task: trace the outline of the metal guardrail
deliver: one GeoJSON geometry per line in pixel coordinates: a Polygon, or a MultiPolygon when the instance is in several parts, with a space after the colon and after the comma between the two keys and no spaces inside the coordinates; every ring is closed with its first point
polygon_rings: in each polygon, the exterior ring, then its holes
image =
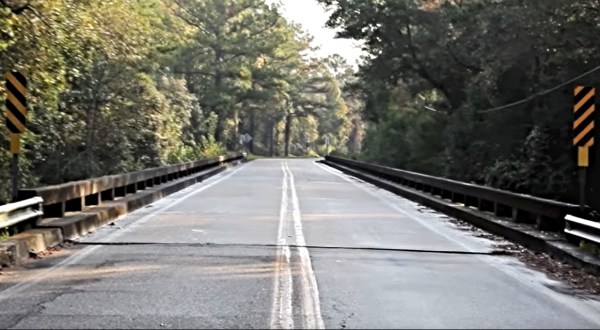
{"type": "Polygon", "coordinates": [[[19,199],[25,199],[38,196],[43,199],[44,217],[63,217],[65,213],[71,211],[76,212],[81,211],[87,206],[101,205],[102,201],[113,200],[118,197],[124,197],[129,194],[194,174],[230,162],[245,158],[241,153],[233,153],[227,155],[179,164],[148,169],[139,171],[107,176],[43,187],[23,189],[19,191],[19,199]]]}
{"type": "Polygon", "coordinates": [[[566,225],[564,232],[565,234],[574,236],[580,239],[592,242],[600,245],[600,223],[584,219],[572,215],[568,215],[565,217],[566,225]]]}
{"type": "Polygon", "coordinates": [[[496,216],[507,217],[516,222],[535,223],[539,229],[546,229],[556,231],[562,231],[565,227],[565,215],[570,214],[581,214],[578,205],[561,202],[487,187],[398,169],[385,166],[376,165],[344,158],[332,156],[328,156],[324,159],[330,163],[344,166],[353,169],[418,190],[471,207],[484,211],[493,212],[496,216]]]}
{"type": "Polygon", "coordinates": [[[32,220],[41,217],[43,214],[42,206],[43,200],[41,197],[35,197],[29,199],[13,203],[0,206],[0,228],[3,228],[15,225],[25,221],[32,220]]]}

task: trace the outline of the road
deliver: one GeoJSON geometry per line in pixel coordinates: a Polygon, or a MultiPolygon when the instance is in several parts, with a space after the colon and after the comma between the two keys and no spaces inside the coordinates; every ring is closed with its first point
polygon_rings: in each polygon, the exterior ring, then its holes
{"type": "Polygon", "coordinates": [[[308,159],[266,159],[252,161],[167,197],[81,239],[79,243],[32,263],[25,268],[7,272],[0,276],[0,328],[388,328],[600,328],[600,303],[594,299],[561,293],[564,285],[528,268],[513,257],[492,255],[492,243],[455,228],[444,216],[308,159]]]}

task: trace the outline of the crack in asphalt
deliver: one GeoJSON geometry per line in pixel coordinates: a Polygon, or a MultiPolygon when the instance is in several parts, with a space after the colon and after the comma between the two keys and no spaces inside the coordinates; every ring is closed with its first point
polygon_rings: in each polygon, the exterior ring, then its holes
{"type": "MultiPolygon", "coordinates": [[[[397,248],[365,247],[332,246],[314,245],[299,245],[289,244],[288,247],[295,248],[324,249],[322,250],[352,250],[371,251],[394,252],[419,253],[436,254],[469,255],[497,256],[502,255],[509,255],[512,253],[506,250],[476,251],[446,250],[419,249],[397,248]]],[[[246,247],[269,248],[278,248],[282,246],[278,244],[247,244],[225,243],[176,243],[154,242],[82,242],[70,241],[69,244],[86,246],[84,245],[117,246],[134,246],[153,245],[179,247],[246,247]]]]}

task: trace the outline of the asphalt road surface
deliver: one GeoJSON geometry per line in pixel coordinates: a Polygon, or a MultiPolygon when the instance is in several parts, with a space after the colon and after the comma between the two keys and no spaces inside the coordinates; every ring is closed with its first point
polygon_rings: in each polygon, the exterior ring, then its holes
{"type": "Polygon", "coordinates": [[[442,215],[308,159],[288,160],[271,159],[249,162],[170,196],[80,239],[80,243],[27,265],[25,269],[6,271],[0,276],[0,328],[395,328],[600,328],[600,304],[595,298],[567,294],[564,285],[528,268],[513,257],[491,255],[492,243],[457,229],[442,215]]]}

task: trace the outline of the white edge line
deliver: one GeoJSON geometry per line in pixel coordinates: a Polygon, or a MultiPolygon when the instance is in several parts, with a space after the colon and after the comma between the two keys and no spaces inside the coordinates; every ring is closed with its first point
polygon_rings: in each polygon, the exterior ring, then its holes
{"type": "MultiPolygon", "coordinates": [[[[315,162],[312,163],[321,169],[337,176],[352,184],[380,200],[400,213],[423,224],[428,228],[448,239],[468,249],[468,247],[460,242],[438,231],[434,228],[405,212],[385,198],[371,191],[365,186],[348,178],[343,172],[336,169],[331,169],[325,165],[315,162]]],[[[598,324],[600,321],[600,317],[592,317],[598,309],[584,303],[580,300],[569,300],[569,302],[577,302],[577,307],[573,306],[565,301],[563,296],[557,296],[552,290],[543,290],[540,292],[562,306],[567,308],[591,322],[598,324]]],[[[512,270],[506,269],[491,261],[494,257],[474,256],[509,277],[515,280],[525,288],[534,292],[539,293],[538,287],[514,273],[512,270]]],[[[394,194],[397,198],[401,197],[394,194]]]]}
{"type": "MultiPolygon", "coordinates": [[[[52,272],[73,265],[97,250],[103,247],[102,245],[94,245],[85,248],[57,264],[49,268],[41,270],[40,273],[33,275],[30,280],[16,284],[0,292],[0,301],[10,298],[10,297],[27,289],[52,276],[52,272]]],[[[168,204],[161,208],[154,209],[153,212],[137,220],[129,225],[126,229],[131,229],[147,221],[156,215],[156,213],[173,207],[181,203],[187,199],[225,180],[231,177],[244,167],[239,167],[227,175],[220,178],[186,194],[173,203],[168,204]]],[[[102,242],[108,242],[124,234],[126,230],[122,230],[111,233],[102,240],[102,242]]],[[[204,182],[200,182],[196,184],[201,184],[204,182]]],[[[133,212],[128,214],[130,216],[133,212]]],[[[193,185],[187,188],[195,186],[193,185]]]]}
{"type": "Polygon", "coordinates": [[[286,161],[285,166],[289,174],[290,187],[293,213],[293,217],[296,240],[302,265],[302,270],[305,274],[304,297],[303,302],[307,319],[307,328],[325,329],[321,311],[320,300],[317,280],[312,266],[310,254],[306,247],[306,243],[302,228],[300,207],[295,185],[293,174],[286,161]]]}
{"type": "MultiPolygon", "coordinates": [[[[330,169],[324,165],[314,162],[313,163],[314,165],[349,182],[355,186],[366,192],[370,195],[376,198],[385,204],[389,207],[395,210],[399,213],[405,216],[414,220],[428,229],[443,237],[452,242],[464,248],[468,251],[473,252],[477,252],[472,247],[460,241],[456,238],[450,236],[440,231],[436,228],[430,224],[415,217],[387,199],[370,190],[366,187],[354,181],[347,177],[341,172],[337,173],[330,169]]],[[[398,195],[393,195],[395,196],[400,198],[398,195]]]]}

